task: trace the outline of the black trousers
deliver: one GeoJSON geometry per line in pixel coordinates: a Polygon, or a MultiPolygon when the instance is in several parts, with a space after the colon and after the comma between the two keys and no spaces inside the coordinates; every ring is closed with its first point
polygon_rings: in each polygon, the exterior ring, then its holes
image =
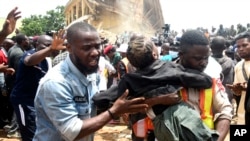
{"type": "Polygon", "coordinates": [[[36,130],[36,124],[35,120],[36,118],[35,113],[35,109],[34,105],[27,104],[21,103],[20,104],[16,103],[12,103],[13,105],[19,127],[21,135],[22,141],[32,141],[36,130]]]}
{"type": "Polygon", "coordinates": [[[245,125],[246,125],[250,126],[250,112],[247,112],[246,110],[245,115],[245,125]]]}

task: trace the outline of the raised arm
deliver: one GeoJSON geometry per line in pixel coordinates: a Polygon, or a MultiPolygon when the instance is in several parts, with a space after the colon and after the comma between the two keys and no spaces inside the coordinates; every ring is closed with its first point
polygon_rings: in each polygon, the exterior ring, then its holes
{"type": "Polygon", "coordinates": [[[49,55],[50,55],[51,52],[55,50],[61,50],[67,48],[63,45],[64,43],[65,37],[63,36],[64,34],[64,30],[60,30],[58,33],[54,33],[53,38],[52,44],[50,46],[38,51],[35,53],[31,55],[26,57],[25,60],[24,59],[26,65],[30,66],[35,65],[39,63],[49,55]]]}
{"type": "Polygon", "coordinates": [[[16,27],[16,23],[19,18],[21,18],[20,13],[22,12],[18,11],[17,12],[18,8],[16,6],[15,8],[11,10],[8,14],[6,19],[4,23],[1,31],[0,32],[0,43],[2,43],[6,37],[14,31],[16,27]]]}

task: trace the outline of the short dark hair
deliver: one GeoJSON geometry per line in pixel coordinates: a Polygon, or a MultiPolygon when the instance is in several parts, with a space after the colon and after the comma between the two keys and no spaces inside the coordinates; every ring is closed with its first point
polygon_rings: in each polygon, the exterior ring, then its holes
{"type": "Polygon", "coordinates": [[[194,46],[195,45],[209,45],[209,41],[207,37],[206,37],[204,33],[198,30],[189,30],[185,32],[182,36],[180,42],[180,51],[184,52],[188,50],[194,46]]]}
{"type": "Polygon", "coordinates": [[[130,39],[130,40],[128,44],[127,57],[129,61],[132,65],[138,69],[142,69],[153,63],[155,59],[154,59],[152,54],[154,45],[155,44],[144,36],[140,34],[133,34],[130,39]]]}
{"type": "Polygon", "coordinates": [[[76,22],[69,26],[69,28],[67,30],[66,36],[68,43],[71,43],[75,41],[73,41],[75,37],[75,36],[79,36],[75,34],[80,31],[90,32],[88,31],[97,32],[97,30],[91,25],[85,22],[79,21],[80,22],[76,22]]]}
{"type": "Polygon", "coordinates": [[[168,50],[170,49],[170,47],[169,43],[164,43],[161,45],[161,49],[168,50]]]}
{"type": "Polygon", "coordinates": [[[224,37],[220,36],[216,36],[216,37],[212,39],[211,44],[211,49],[220,50],[224,50],[226,47],[226,41],[224,37]]]}
{"type": "Polygon", "coordinates": [[[250,40],[250,32],[246,31],[247,32],[243,32],[241,33],[236,35],[234,40],[235,42],[240,39],[247,38],[249,42],[250,40]]]}
{"type": "Polygon", "coordinates": [[[26,40],[26,35],[21,33],[20,33],[16,35],[15,39],[17,43],[17,44],[21,44],[23,40],[26,40]]]}

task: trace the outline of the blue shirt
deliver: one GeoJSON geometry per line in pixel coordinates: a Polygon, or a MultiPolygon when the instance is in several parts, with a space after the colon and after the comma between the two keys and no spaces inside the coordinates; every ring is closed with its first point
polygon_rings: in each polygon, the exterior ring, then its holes
{"type": "Polygon", "coordinates": [[[168,54],[167,55],[161,56],[160,55],[160,60],[165,61],[172,61],[172,56],[168,54]]]}
{"type": "Polygon", "coordinates": [[[11,97],[12,101],[14,101],[18,103],[29,103],[33,105],[34,104],[34,100],[38,86],[40,80],[45,74],[48,70],[48,64],[46,60],[47,59],[42,60],[39,64],[31,66],[29,66],[25,65],[24,60],[26,57],[31,55],[36,52],[35,49],[32,49],[28,51],[24,53],[24,54],[20,59],[18,66],[19,69],[17,70],[16,75],[16,81],[15,81],[13,89],[11,93],[11,97]]]}
{"type": "Polygon", "coordinates": [[[178,52],[176,51],[171,51],[170,49],[169,54],[170,56],[171,54],[172,59],[176,59],[178,56],[178,52]]]}
{"type": "MultiPolygon", "coordinates": [[[[95,73],[91,74],[86,77],[78,70],[70,60],[69,56],[67,56],[66,60],[49,70],[45,77],[40,81],[37,93],[35,100],[35,104],[37,121],[36,120],[37,129],[33,141],[73,141],[77,136],[81,130],[82,126],[84,126],[83,119],[88,119],[96,114],[96,110],[93,103],[91,99],[98,91],[99,75],[95,73]]],[[[93,135],[89,135],[80,141],[93,141],[93,135]]]]}

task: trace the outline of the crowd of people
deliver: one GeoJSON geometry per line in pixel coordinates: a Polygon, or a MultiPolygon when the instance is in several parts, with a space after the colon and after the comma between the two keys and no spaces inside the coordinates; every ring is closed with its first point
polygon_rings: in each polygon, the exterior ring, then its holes
{"type": "Polygon", "coordinates": [[[9,12],[0,34],[0,87],[1,91],[0,102],[1,117],[0,125],[7,133],[7,137],[17,137],[25,141],[73,140],[94,141],[94,133],[110,122],[120,122],[121,116],[132,131],[131,137],[133,141],[152,141],[185,140],[224,141],[229,131],[230,124],[237,124],[238,107],[242,102],[245,110],[245,126],[250,124],[250,102],[249,97],[250,87],[248,87],[250,71],[250,32],[246,29],[239,28],[233,32],[234,27],[229,30],[224,30],[222,24],[215,35],[200,29],[184,30],[181,36],[174,39],[168,38],[161,43],[145,36],[141,33],[132,33],[126,34],[126,39],[120,39],[113,43],[108,42],[105,38],[101,37],[96,28],[86,22],[80,21],[71,24],[68,28],[57,31],[53,36],[45,35],[34,36],[32,40],[18,30],[13,38],[6,38],[16,30],[16,21],[22,16],[17,7],[9,12]]]}

